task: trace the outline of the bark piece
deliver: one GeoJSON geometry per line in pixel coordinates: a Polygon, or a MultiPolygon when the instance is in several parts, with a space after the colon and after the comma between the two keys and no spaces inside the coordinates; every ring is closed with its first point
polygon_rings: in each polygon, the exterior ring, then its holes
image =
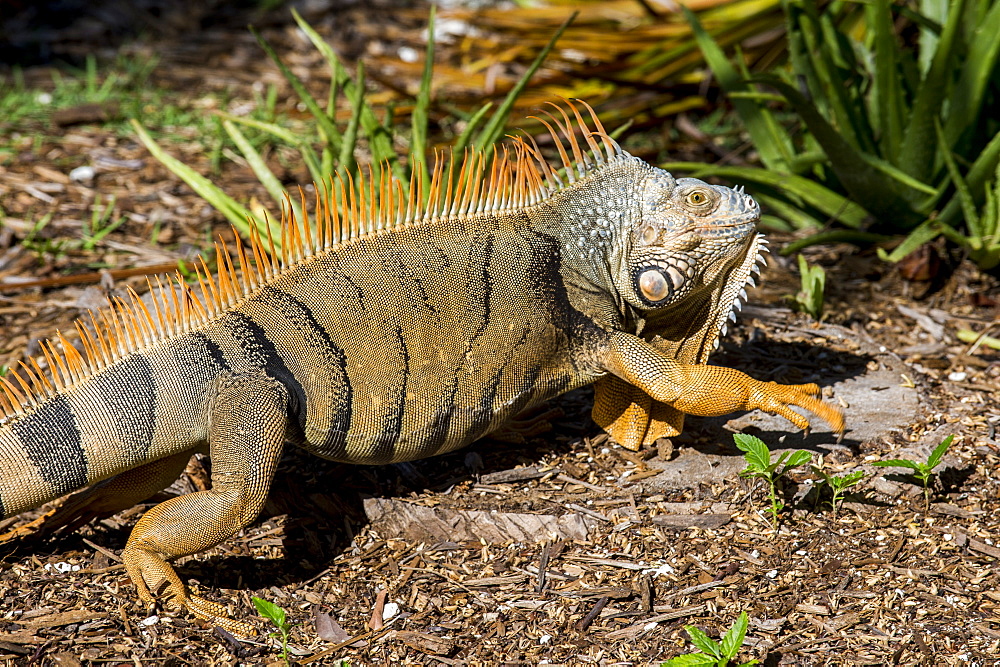
{"type": "Polygon", "coordinates": [[[487,543],[523,542],[530,543],[558,539],[585,540],[594,520],[577,513],[562,515],[491,512],[475,510],[460,510],[438,507],[427,507],[403,501],[383,498],[369,498],[364,501],[365,512],[374,527],[385,537],[397,537],[414,541],[474,541],[483,540],[487,543]]]}

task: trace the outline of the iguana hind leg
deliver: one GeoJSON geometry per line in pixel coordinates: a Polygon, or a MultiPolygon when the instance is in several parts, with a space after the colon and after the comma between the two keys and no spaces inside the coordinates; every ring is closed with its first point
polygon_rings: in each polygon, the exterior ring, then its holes
{"type": "Polygon", "coordinates": [[[200,552],[223,542],[254,520],[262,508],[283,447],[288,422],[287,395],[282,385],[268,378],[253,376],[235,378],[219,391],[213,407],[209,441],[212,470],[212,489],[170,499],[150,509],[136,525],[122,554],[123,562],[144,603],[152,603],[159,597],[235,634],[246,636],[255,634],[253,626],[231,620],[224,606],[190,594],[167,560],[200,552]]]}
{"type": "Polygon", "coordinates": [[[823,419],[840,435],[845,431],[844,419],[841,411],[817,398],[820,390],[816,384],[785,385],[759,381],[735,369],[717,366],[682,363],[641,340],[622,332],[612,334],[612,343],[605,360],[605,368],[613,374],[649,395],[653,400],[665,403],[684,413],[705,416],[717,416],[745,410],[761,409],[784,417],[800,428],[806,429],[810,425],[808,419],[790,408],[793,406],[802,407],[823,419]]]}

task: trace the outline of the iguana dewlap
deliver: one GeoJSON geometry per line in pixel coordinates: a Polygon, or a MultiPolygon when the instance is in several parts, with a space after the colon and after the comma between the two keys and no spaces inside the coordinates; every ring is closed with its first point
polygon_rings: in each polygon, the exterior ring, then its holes
{"type": "Polygon", "coordinates": [[[670,175],[622,151],[595,119],[593,132],[571,104],[554,119],[561,165],[551,166],[522,138],[492,160],[472,152],[456,170],[437,164],[431,183],[411,182],[408,195],[386,174],[358,181],[332,179],[313,220],[285,220],[280,253],[269,252],[258,237],[232,251],[218,248],[218,276],[199,275],[199,285],[159,286],[149,308],[134,295],[131,304],[119,301],[78,330],[82,353],[62,337],[43,345],[43,355],[0,380],[0,518],[15,515],[85,486],[103,482],[72,502],[70,511],[83,517],[124,509],[171,484],[195,450],[211,453],[212,489],[166,500],[148,511],[136,525],[121,556],[142,600],[166,599],[216,623],[226,623],[223,607],[189,594],[167,560],[212,548],[250,523],[261,509],[285,442],[292,442],[322,457],[343,462],[373,464],[411,460],[457,449],[501,427],[518,413],[562,393],[597,381],[594,420],[631,449],[681,430],[683,414],[714,415],[759,408],[785,416],[801,428],[809,423],[789,406],[801,406],[843,431],[842,414],[817,398],[817,385],[779,385],[705,363],[759,259],[758,204],[744,192],[670,175]]]}

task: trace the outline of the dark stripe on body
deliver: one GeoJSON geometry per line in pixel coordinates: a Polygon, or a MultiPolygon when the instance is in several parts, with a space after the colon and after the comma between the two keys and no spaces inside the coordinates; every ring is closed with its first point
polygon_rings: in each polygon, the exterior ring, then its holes
{"type": "Polygon", "coordinates": [[[373,457],[377,460],[390,460],[400,436],[406,403],[407,384],[410,373],[410,358],[401,327],[397,326],[395,330],[400,357],[404,365],[400,374],[401,380],[401,386],[391,388],[386,386],[386,390],[396,392],[396,399],[389,414],[383,419],[383,426],[380,433],[373,442],[373,457]]]}
{"type": "Polygon", "coordinates": [[[205,335],[199,332],[195,332],[190,335],[204,347],[209,359],[217,366],[220,371],[231,371],[230,366],[219,346],[211,339],[205,335]]]}
{"type": "Polygon", "coordinates": [[[445,445],[450,434],[451,421],[457,411],[455,400],[460,384],[461,372],[475,342],[489,326],[490,302],[492,291],[492,279],[489,273],[489,266],[494,254],[494,238],[488,235],[481,246],[474,245],[470,250],[469,259],[470,263],[466,291],[470,298],[470,302],[467,311],[470,315],[481,314],[483,319],[466,343],[466,353],[459,357],[459,364],[451,374],[450,387],[441,398],[425,430],[430,434],[424,440],[423,452],[431,453],[439,452],[445,445]],[[476,259],[480,259],[479,272],[475,271],[476,267],[471,266],[471,262],[476,259]],[[482,296],[479,303],[471,302],[474,296],[482,296]]]}
{"type": "Polygon", "coordinates": [[[22,444],[28,456],[38,469],[41,476],[52,488],[54,495],[63,495],[88,484],[87,467],[77,422],[65,396],[55,396],[32,413],[29,417],[14,423],[9,427],[22,444]]]}
{"type": "Polygon", "coordinates": [[[248,362],[264,371],[265,374],[279,382],[288,389],[291,412],[297,415],[300,425],[304,428],[307,416],[307,401],[303,387],[287,367],[263,328],[243,313],[234,310],[225,320],[225,326],[242,347],[248,362]]]}
{"type": "MultiPolygon", "coordinates": [[[[290,294],[269,286],[264,288],[268,305],[280,313],[288,324],[288,330],[301,333],[304,340],[303,355],[330,374],[329,385],[322,388],[331,419],[324,442],[312,444],[318,453],[332,453],[340,450],[345,443],[352,416],[353,390],[347,374],[347,358],[343,350],[335,344],[324,327],[318,322],[308,306],[290,294]]],[[[287,366],[263,328],[241,313],[235,312],[230,330],[243,347],[249,361],[263,369],[266,374],[285,385],[289,392],[290,407],[304,433],[308,418],[308,401],[305,389],[287,366]]]]}
{"type": "Polygon", "coordinates": [[[114,435],[108,438],[128,448],[129,457],[134,460],[143,459],[151,444],[156,422],[156,389],[154,372],[148,359],[141,355],[133,355],[112,367],[112,372],[100,373],[93,378],[93,387],[106,407],[96,407],[110,417],[110,429],[114,435]]]}

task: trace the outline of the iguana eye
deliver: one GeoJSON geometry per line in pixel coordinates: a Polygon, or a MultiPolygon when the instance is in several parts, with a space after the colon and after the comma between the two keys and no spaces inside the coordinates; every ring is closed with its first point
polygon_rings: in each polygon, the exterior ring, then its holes
{"type": "Polygon", "coordinates": [[[695,206],[700,206],[708,201],[708,197],[703,191],[695,190],[688,194],[687,197],[688,203],[695,206]]]}

